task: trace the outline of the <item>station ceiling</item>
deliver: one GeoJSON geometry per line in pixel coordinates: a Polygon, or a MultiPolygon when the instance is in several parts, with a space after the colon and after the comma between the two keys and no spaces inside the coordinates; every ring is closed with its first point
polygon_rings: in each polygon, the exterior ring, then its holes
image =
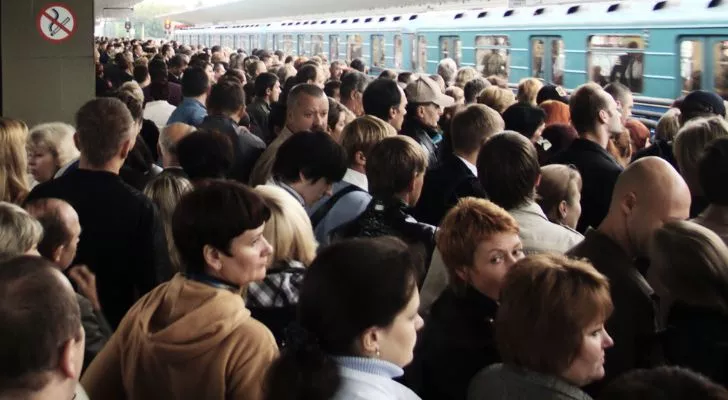
{"type": "Polygon", "coordinates": [[[129,17],[133,12],[133,7],[139,3],[140,3],[144,0],[94,0],[94,11],[96,20],[103,19],[116,19],[129,17]]]}

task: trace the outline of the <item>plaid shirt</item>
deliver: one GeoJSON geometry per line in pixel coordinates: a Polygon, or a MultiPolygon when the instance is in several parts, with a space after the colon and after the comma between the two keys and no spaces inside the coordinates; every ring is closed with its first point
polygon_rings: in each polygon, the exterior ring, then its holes
{"type": "Polygon", "coordinates": [[[298,303],[300,289],[303,281],[305,269],[304,265],[297,261],[281,261],[276,263],[268,270],[264,281],[251,283],[248,287],[247,293],[246,304],[249,308],[266,307],[288,307],[298,303]]]}

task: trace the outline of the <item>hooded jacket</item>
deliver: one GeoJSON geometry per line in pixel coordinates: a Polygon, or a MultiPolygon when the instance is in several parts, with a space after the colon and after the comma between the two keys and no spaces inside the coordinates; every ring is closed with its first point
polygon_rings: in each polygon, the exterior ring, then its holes
{"type": "Polygon", "coordinates": [[[159,286],[137,302],[125,317],[115,334],[90,366],[81,380],[91,399],[222,399],[253,400],[262,399],[262,384],[268,367],[278,354],[277,346],[271,332],[261,323],[250,317],[240,293],[188,279],[178,273],[170,282],[159,286]]]}

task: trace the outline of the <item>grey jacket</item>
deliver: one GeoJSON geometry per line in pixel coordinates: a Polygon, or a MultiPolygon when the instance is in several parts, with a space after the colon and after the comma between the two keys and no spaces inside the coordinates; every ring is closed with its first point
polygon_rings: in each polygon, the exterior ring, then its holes
{"type": "Polygon", "coordinates": [[[557,377],[526,370],[515,366],[502,364],[495,364],[479,372],[471,381],[468,392],[468,400],[592,400],[591,397],[578,388],[557,377]]]}

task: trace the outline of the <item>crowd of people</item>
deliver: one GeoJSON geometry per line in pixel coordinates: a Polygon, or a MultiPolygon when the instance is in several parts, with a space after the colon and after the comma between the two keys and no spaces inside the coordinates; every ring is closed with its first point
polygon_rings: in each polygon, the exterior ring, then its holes
{"type": "Polygon", "coordinates": [[[422,399],[445,400],[518,399],[728,399],[728,125],[724,101],[714,93],[696,90],[677,100],[652,131],[632,115],[634,97],[620,82],[583,84],[568,95],[561,87],[528,78],[520,82],[515,94],[504,80],[443,59],[435,76],[388,71],[373,79],[360,59],[347,63],[322,56],[298,57],[265,50],[244,50],[101,38],[97,39],[96,95],[76,112],[74,126],[54,121],[31,127],[12,117],[0,118],[0,321],[0,399],[422,399]]]}

